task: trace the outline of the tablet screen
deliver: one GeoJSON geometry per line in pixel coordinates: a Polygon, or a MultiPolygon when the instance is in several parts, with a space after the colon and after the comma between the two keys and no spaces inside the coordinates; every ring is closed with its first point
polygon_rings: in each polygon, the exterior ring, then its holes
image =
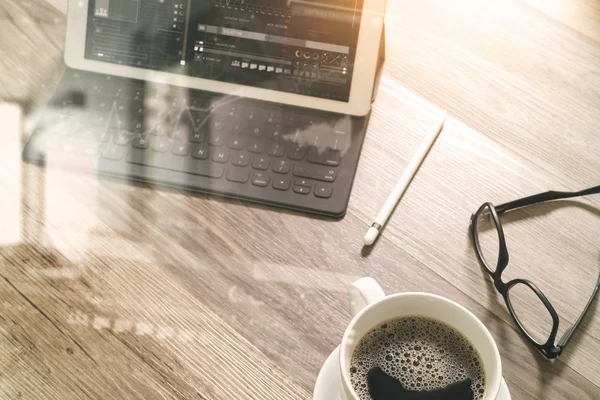
{"type": "Polygon", "coordinates": [[[91,0],[89,3],[85,58],[110,63],[181,74],[190,76],[347,102],[349,98],[363,0],[107,0],[91,0]]]}

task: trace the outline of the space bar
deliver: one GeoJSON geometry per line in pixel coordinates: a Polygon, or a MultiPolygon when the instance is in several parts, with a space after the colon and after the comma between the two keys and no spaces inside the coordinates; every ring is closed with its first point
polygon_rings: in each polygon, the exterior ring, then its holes
{"type": "Polygon", "coordinates": [[[218,178],[222,177],[224,173],[224,169],[222,165],[206,160],[201,160],[190,157],[185,157],[173,155],[169,153],[161,153],[149,150],[148,151],[132,149],[127,156],[127,162],[140,165],[148,166],[191,174],[204,176],[214,178],[218,178]]]}

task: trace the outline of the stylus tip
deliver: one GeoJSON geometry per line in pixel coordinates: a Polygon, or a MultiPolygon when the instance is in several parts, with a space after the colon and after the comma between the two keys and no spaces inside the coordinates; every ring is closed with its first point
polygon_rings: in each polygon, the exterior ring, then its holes
{"type": "Polygon", "coordinates": [[[372,245],[375,241],[379,233],[379,232],[376,228],[372,227],[371,227],[365,235],[364,238],[364,246],[368,246],[372,245]]]}

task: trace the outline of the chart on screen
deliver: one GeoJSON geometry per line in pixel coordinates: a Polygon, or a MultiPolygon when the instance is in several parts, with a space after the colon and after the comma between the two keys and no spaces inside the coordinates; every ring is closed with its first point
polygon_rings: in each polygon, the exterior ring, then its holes
{"type": "Polygon", "coordinates": [[[94,15],[95,17],[104,18],[117,21],[137,23],[139,16],[140,4],[140,0],[124,0],[111,2],[111,0],[96,0],[94,15]]]}

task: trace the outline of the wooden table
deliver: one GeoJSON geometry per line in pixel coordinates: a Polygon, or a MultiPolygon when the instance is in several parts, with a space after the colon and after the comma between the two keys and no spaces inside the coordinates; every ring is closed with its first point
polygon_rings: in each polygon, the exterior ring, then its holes
{"type": "MultiPolygon", "coordinates": [[[[21,164],[18,146],[0,146],[0,387],[2,399],[309,399],[320,365],[339,342],[349,318],[345,290],[354,279],[368,275],[378,280],[387,292],[422,291],[440,294],[467,306],[487,325],[498,343],[509,388],[514,400],[600,399],[600,316],[595,305],[563,357],[551,363],[543,358],[518,333],[503,304],[477,262],[467,234],[470,215],[485,201],[499,203],[549,189],[575,190],[600,184],[600,7],[595,0],[455,0],[389,1],[387,20],[387,59],[346,218],[339,221],[319,219],[207,196],[190,196],[181,191],[143,186],[21,164]],[[360,239],[442,108],[450,110],[447,126],[375,247],[365,252],[360,239]]],[[[535,281],[557,307],[563,332],[584,307],[600,267],[600,196],[542,205],[509,213],[504,221],[511,259],[505,278],[525,277],[535,281]]],[[[0,0],[0,99],[29,105],[25,135],[36,118],[35,102],[41,87],[50,88],[64,69],[61,62],[67,0],[0,0]]]]}

